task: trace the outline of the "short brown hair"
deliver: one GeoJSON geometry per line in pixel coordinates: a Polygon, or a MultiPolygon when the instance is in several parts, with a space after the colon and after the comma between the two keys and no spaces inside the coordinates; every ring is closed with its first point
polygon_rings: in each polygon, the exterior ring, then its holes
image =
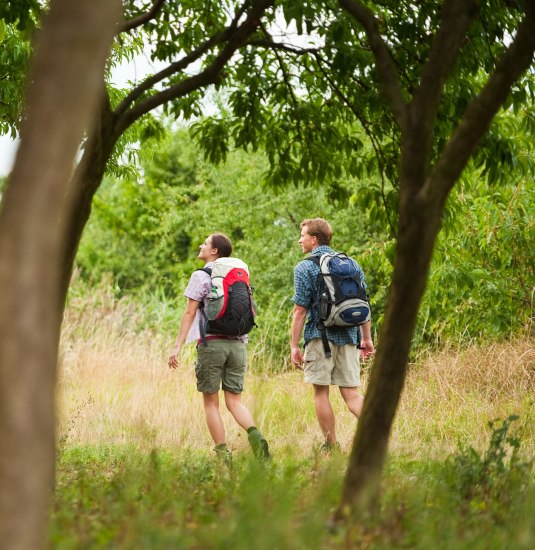
{"type": "Polygon", "coordinates": [[[218,248],[218,257],[230,257],[232,253],[232,244],[230,239],[225,234],[221,233],[215,233],[210,236],[212,248],[218,248]]]}
{"type": "Polygon", "coordinates": [[[325,219],[321,218],[315,218],[311,219],[306,219],[301,222],[300,227],[301,229],[306,226],[307,227],[307,231],[311,236],[315,236],[317,238],[319,245],[328,245],[331,241],[333,232],[330,224],[325,219]]]}

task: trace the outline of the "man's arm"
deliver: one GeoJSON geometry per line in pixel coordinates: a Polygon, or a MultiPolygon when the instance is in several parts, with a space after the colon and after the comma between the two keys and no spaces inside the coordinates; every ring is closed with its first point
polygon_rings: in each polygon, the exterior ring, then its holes
{"type": "Polygon", "coordinates": [[[304,357],[299,345],[300,338],[302,333],[306,318],[306,308],[300,305],[294,304],[291,332],[291,357],[292,361],[297,368],[303,369],[304,357]]]}
{"type": "Polygon", "coordinates": [[[362,359],[367,359],[374,351],[374,347],[371,336],[371,321],[368,322],[360,326],[361,336],[360,348],[360,352],[362,359]]]}
{"type": "Polygon", "coordinates": [[[178,363],[177,358],[180,353],[183,344],[195,318],[200,302],[189,298],[188,299],[187,305],[182,317],[178,334],[171,354],[168,359],[168,366],[174,369],[178,367],[178,363]]]}

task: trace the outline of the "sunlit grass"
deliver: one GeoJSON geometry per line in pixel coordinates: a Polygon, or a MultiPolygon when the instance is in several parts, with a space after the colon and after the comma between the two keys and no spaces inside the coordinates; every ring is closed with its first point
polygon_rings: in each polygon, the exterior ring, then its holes
{"type": "MultiPolygon", "coordinates": [[[[348,525],[330,529],[332,514],[338,504],[347,460],[357,423],[347,411],[335,387],[331,392],[342,453],[327,457],[317,453],[322,437],[315,416],[311,389],[286,359],[272,368],[265,339],[255,338],[249,349],[250,364],[243,398],[269,441],[274,460],[268,464],[255,464],[245,436],[222,407],[229,445],[234,451],[231,465],[216,460],[205,424],[201,398],[195,387],[194,346],[188,347],[179,370],[169,371],[166,362],[176,331],[162,330],[168,321],[149,326],[138,303],[117,300],[103,288],[88,296],[73,297],[64,320],[58,388],[58,464],[56,489],[51,512],[49,543],[54,549],[77,548],[289,549],[432,548],[532,548],[535,543],[535,492],[532,463],[535,453],[534,391],[535,387],[535,353],[529,337],[481,346],[468,346],[423,353],[410,365],[389,448],[389,457],[384,474],[381,512],[348,525]],[[513,414],[520,416],[499,448],[492,442],[489,421],[508,418],[513,414]]],[[[363,394],[373,364],[363,366],[363,394]]],[[[162,318],[170,316],[167,305],[162,318]]]]}
{"type": "MultiPolygon", "coordinates": [[[[183,354],[181,367],[174,372],[167,367],[167,358],[175,335],[159,333],[157,328],[138,331],[140,307],[128,302],[115,302],[109,293],[97,291],[94,295],[72,302],[65,316],[58,390],[59,420],[58,432],[61,440],[70,445],[133,443],[147,449],[158,447],[170,449],[210,449],[211,441],[205,426],[201,398],[196,390],[193,364],[195,352],[194,345],[190,345],[183,354]]],[[[420,354],[418,362],[410,365],[390,444],[391,453],[420,458],[439,458],[455,450],[459,441],[466,440],[483,449],[488,438],[487,422],[516,413],[523,423],[524,452],[533,454],[535,447],[535,352],[532,340],[524,338],[481,346],[446,348],[439,352],[420,354]]],[[[297,458],[309,455],[321,442],[321,434],[315,418],[311,387],[303,382],[301,373],[292,369],[289,358],[278,374],[266,369],[261,351],[264,342],[249,348],[249,368],[243,400],[252,411],[259,428],[265,433],[275,454],[290,455],[297,458]]],[[[349,452],[357,422],[347,411],[336,388],[331,388],[332,401],[338,419],[337,430],[342,449],[349,452]]],[[[241,452],[249,447],[243,432],[235,425],[222,402],[221,407],[228,432],[228,445],[241,452]]],[[[363,365],[362,382],[363,394],[373,363],[363,365]]]]}

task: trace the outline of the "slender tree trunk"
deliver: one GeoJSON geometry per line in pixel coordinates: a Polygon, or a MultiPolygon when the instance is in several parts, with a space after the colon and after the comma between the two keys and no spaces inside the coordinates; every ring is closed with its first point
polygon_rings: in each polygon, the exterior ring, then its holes
{"type": "Polygon", "coordinates": [[[78,146],[96,105],[105,62],[121,6],[119,0],[52,0],[39,37],[32,68],[25,124],[21,133],[22,141],[3,201],[0,217],[0,538],[3,547],[11,549],[37,549],[44,546],[47,511],[54,477],[55,421],[54,407],[56,368],[61,310],[58,306],[60,269],[64,246],[64,223],[73,203],[69,183],[78,146]]]}
{"type": "Polygon", "coordinates": [[[70,212],[66,220],[66,242],[62,264],[61,284],[59,300],[60,307],[63,308],[68,290],[77,251],[85,226],[90,216],[93,198],[101,184],[107,164],[118,138],[115,128],[115,116],[111,110],[107,96],[103,90],[100,108],[100,116],[95,116],[95,126],[89,138],[81,160],[72,178],[73,198],[75,206],[70,212]]]}
{"type": "MultiPolygon", "coordinates": [[[[89,138],[81,161],[74,175],[72,187],[76,192],[74,199],[76,205],[67,220],[67,232],[68,238],[64,254],[59,304],[63,307],[67,293],[78,247],[86,224],[90,215],[93,198],[102,181],[109,158],[118,139],[127,129],[144,115],[167,102],[221,81],[224,68],[234,53],[242,47],[257,29],[264,14],[273,4],[273,0],[254,0],[247,11],[247,17],[228,33],[224,41],[225,45],[209,66],[196,75],[187,78],[163,91],[153,94],[146,98],[140,99],[143,93],[154,86],[154,82],[145,87],[150,78],[133,90],[130,98],[131,102],[112,111],[104,86],[102,88],[100,114],[95,122],[95,127],[89,138]]],[[[133,28],[144,21],[149,21],[158,11],[161,6],[161,2],[155,2],[152,9],[144,16],[124,24],[121,29],[133,28]]],[[[204,48],[199,47],[198,53],[204,48]]]]}
{"type": "Polygon", "coordinates": [[[410,347],[419,307],[423,294],[436,237],[439,232],[442,206],[427,204],[413,196],[400,204],[400,220],[393,277],[389,292],[386,312],[379,338],[379,344],[366,397],[366,401],[352,449],[340,507],[337,513],[337,520],[373,508],[378,501],[380,479],[386,455],[391,428],[404,383],[410,347]]]}

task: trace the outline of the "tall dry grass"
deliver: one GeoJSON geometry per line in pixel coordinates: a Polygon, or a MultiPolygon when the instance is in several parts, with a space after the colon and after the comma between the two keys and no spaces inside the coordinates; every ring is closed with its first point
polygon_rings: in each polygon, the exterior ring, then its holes
{"type": "MultiPolygon", "coordinates": [[[[201,399],[196,390],[193,367],[194,347],[190,346],[179,369],[172,371],[165,365],[174,336],[147,329],[141,332],[135,330],[142,312],[138,306],[126,301],[116,302],[110,293],[100,291],[91,296],[72,300],[65,314],[61,348],[61,364],[58,383],[59,439],[62,445],[85,445],[134,444],[147,449],[158,447],[183,450],[210,449],[212,444],[205,425],[201,399]]],[[[460,440],[482,449],[486,447],[489,435],[488,421],[517,414],[521,417],[523,452],[533,456],[535,449],[535,353],[532,341],[524,336],[513,341],[481,346],[447,348],[440,352],[423,354],[409,369],[405,388],[398,411],[390,447],[392,453],[416,459],[440,458],[455,450],[460,440]]],[[[259,365],[265,366],[260,350],[252,350],[243,401],[252,411],[257,424],[266,435],[275,455],[307,456],[321,443],[321,434],[315,418],[311,388],[302,381],[302,374],[292,370],[288,359],[286,372],[274,375],[258,373],[259,365]]],[[[336,388],[332,388],[333,404],[338,420],[338,437],[345,451],[349,451],[357,422],[346,410],[336,388]]],[[[230,446],[239,451],[247,449],[247,439],[221,404],[230,446]]],[[[364,394],[371,365],[363,367],[362,377],[364,394]]]]}

